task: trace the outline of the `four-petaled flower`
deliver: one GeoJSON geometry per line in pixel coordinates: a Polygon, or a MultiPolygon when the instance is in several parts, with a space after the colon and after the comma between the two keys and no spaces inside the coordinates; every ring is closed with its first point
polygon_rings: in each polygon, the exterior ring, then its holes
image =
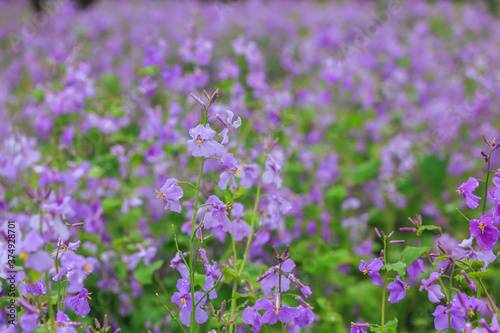
{"type": "Polygon", "coordinates": [[[478,246],[487,251],[492,250],[499,238],[500,233],[498,229],[493,226],[493,219],[485,215],[479,220],[475,219],[470,220],[470,230],[471,236],[475,237],[477,241],[478,246]]]}
{"type": "Polygon", "coordinates": [[[221,168],[223,172],[221,173],[220,178],[218,185],[221,190],[226,190],[228,181],[230,181],[232,187],[236,187],[237,185],[234,179],[235,177],[240,175],[242,171],[240,167],[237,165],[237,161],[234,158],[232,153],[225,153],[221,160],[222,164],[221,168]]]}
{"type": "Polygon", "coordinates": [[[295,317],[299,314],[297,309],[291,307],[285,306],[281,306],[281,301],[280,294],[276,293],[274,296],[274,304],[268,299],[259,299],[256,301],[255,308],[257,310],[266,310],[262,317],[263,322],[273,326],[278,320],[283,323],[288,323],[293,321],[295,317]]]}
{"type": "Polygon", "coordinates": [[[433,283],[437,281],[440,275],[440,274],[436,272],[432,272],[429,278],[430,279],[422,279],[422,284],[419,289],[420,291],[427,290],[428,292],[428,297],[429,301],[435,303],[439,303],[441,299],[445,297],[446,296],[442,293],[440,285],[434,284],[433,283]]]}
{"type": "Polygon", "coordinates": [[[359,269],[362,273],[367,274],[369,275],[371,279],[373,284],[378,286],[382,286],[384,283],[381,278],[379,273],[377,272],[383,267],[384,263],[382,259],[374,259],[368,266],[365,261],[361,259],[361,264],[359,265],[359,269]]]}
{"type": "Polygon", "coordinates": [[[195,127],[190,129],[189,133],[192,139],[187,141],[188,150],[191,152],[194,157],[221,157],[223,153],[224,146],[219,143],[213,139],[216,133],[214,130],[212,130],[208,124],[205,127],[200,124],[195,127]]]}
{"type": "Polygon", "coordinates": [[[479,183],[475,178],[471,177],[470,177],[468,181],[459,186],[456,192],[461,195],[466,199],[466,203],[469,208],[473,209],[478,208],[479,204],[478,202],[482,199],[472,193],[479,185],[479,183]]]}
{"type": "Polygon", "coordinates": [[[160,188],[160,192],[156,190],[157,198],[160,198],[162,202],[166,201],[165,209],[169,209],[174,212],[181,213],[181,206],[179,201],[183,196],[183,191],[181,187],[177,184],[178,180],[174,178],[171,178],[166,180],[165,184],[160,188]]]}
{"type": "Polygon", "coordinates": [[[91,299],[88,290],[84,287],[79,293],[79,294],[71,298],[70,301],[71,306],[75,309],[75,315],[79,315],[83,317],[85,317],[90,311],[90,307],[87,299],[91,299]]]}
{"type": "Polygon", "coordinates": [[[390,294],[388,299],[390,303],[397,303],[401,301],[406,295],[406,291],[410,288],[407,283],[401,280],[401,276],[397,275],[396,280],[388,284],[388,287],[387,287],[390,292],[390,294]]]}
{"type": "Polygon", "coordinates": [[[216,117],[224,126],[224,128],[220,134],[218,135],[222,137],[223,137],[222,144],[226,144],[228,141],[228,134],[229,130],[238,128],[241,124],[241,119],[239,116],[235,122],[232,121],[234,114],[231,110],[226,110],[226,112],[228,116],[226,120],[223,119],[222,116],[218,115],[216,117]]]}

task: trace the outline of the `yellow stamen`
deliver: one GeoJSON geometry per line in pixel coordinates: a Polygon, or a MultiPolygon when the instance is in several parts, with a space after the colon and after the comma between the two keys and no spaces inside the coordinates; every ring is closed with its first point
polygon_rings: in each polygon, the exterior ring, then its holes
{"type": "Polygon", "coordinates": [[[406,290],[410,290],[410,286],[408,286],[407,285],[406,290]]]}
{"type": "Polygon", "coordinates": [[[88,293],[90,294],[86,296],[88,297],[86,298],[91,299],[91,297],[89,295],[93,293],[88,293]]]}
{"type": "Polygon", "coordinates": [[[186,300],[183,296],[181,299],[181,304],[185,304],[186,302],[186,300]]]}
{"type": "Polygon", "coordinates": [[[456,192],[460,195],[462,195],[463,191],[461,190],[456,190],[456,192]]]}
{"type": "Polygon", "coordinates": [[[367,274],[368,270],[367,272],[367,269],[366,269],[362,271],[363,274],[367,274]]]}
{"type": "Polygon", "coordinates": [[[157,194],[157,199],[160,198],[162,202],[163,202],[163,201],[165,198],[163,194],[164,193],[162,193],[157,190],[155,190],[157,194]]]}
{"type": "Polygon", "coordinates": [[[89,264],[85,264],[84,267],[85,272],[89,273],[88,272],[92,269],[92,266],[89,264]]]}
{"type": "Polygon", "coordinates": [[[202,140],[201,139],[197,139],[196,142],[198,146],[200,146],[202,142],[202,140]]]}
{"type": "Polygon", "coordinates": [[[28,254],[27,253],[23,251],[19,256],[25,263],[27,259],[28,258],[28,254]]]}
{"type": "Polygon", "coordinates": [[[468,313],[469,317],[473,317],[475,314],[473,310],[469,310],[468,313]]]}
{"type": "Polygon", "coordinates": [[[236,176],[239,176],[241,174],[242,170],[235,170],[234,172],[236,176]]]}
{"type": "Polygon", "coordinates": [[[275,310],[275,314],[278,315],[279,311],[279,308],[276,308],[275,310]]]}
{"type": "Polygon", "coordinates": [[[314,308],[313,306],[309,306],[312,311],[314,308]]]}
{"type": "Polygon", "coordinates": [[[482,223],[480,223],[479,226],[480,230],[481,228],[482,234],[484,234],[484,229],[486,226],[486,224],[482,223]]]}

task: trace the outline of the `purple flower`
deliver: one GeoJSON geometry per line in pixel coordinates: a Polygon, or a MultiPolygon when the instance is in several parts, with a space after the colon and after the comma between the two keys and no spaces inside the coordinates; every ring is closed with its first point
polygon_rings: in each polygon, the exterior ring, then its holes
{"type": "Polygon", "coordinates": [[[366,332],[365,329],[369,328],[370,325],[367,323],[351,323],[351,333],[364,333],[366,332]]]}
{"type": "Polygon", "coordinates": [[[410,288],[406,283],[402,281],[399,275],[396,278],[396,280],[388,284],[388,287],[387,287],[390,292],[389,298],[388,299],[390,303],[397,303],[401,301],[406,295],[406,291],[410,288]]]}
{"type": "Polygon", "coordinates": [[[177,270],[181,275],[184,280],[189,280],[189,271],[187,267],[183,262],[181,255],[178,252],[170,262],[170,267],[171,267],[177,270]]]}
{"type": "Polygon", "coordinates": [[[46,295],[46,289],[45,282],[41,278],[38,282],[32,285],[26,285],[26,290],[27,294],[30,294],[34,296],[45,295],[46,295]]]}
{"type": "MultiPolygon", "coordinates": [[[[191,314],[193,305],[192,300],[192,296],[190,292],[190,284],[187,280],[179,279],[177,283],[177,287],[178,291],[173,294],[170,300],[181,308],[179,315],[181,322],[185,325],[189,327],[190,325],[191,314]]],[[[200,308],[206,303],[206,296],[200,301],[201,297],[203,297],[205,293],[197,291],[199,292],[195,292],[195,302],[201,301],[196,308],[195,315],[195,319],[198,324],[202,324],[208,320],[208,313],[200,308]]]]}
{"type": "Polygon", "coordinates": [[[412,263],[407,269],[408,275],[413,278],[416,278],[419,274],[423,273],[427,273],[426,272],[423,266],[423,261],[422,259],[418,259],[412,263]]]}
{"type": "Polygon", "coordinates": [[[242,320],[245,324],[252,325],[252,329],[251,327],[252,332],[256,333],[260,332],[261,329],[264,323],[261,316],[260,315],[253,307],[246,307],[242,314],[242,320]]]}
{"type": "Polygon", "coordinates": [[[80,255],[76,255],[73,251],[67,251],[61,258],[61,264],[62,268],[60,269],[58,274],[52,279],[59,282],[63,275],[66,275],[69,283],[68,292],[77,292],[83,288],[83,283],[88,274],[92,273],[98,261],[92,257],[88,257],[86,258],[80,255]]]}
{"type": "Polygon", "coordinates": [[[476,237],[477,243],[482,249],[487,251],[492,250],[498,240],[500,232],[497,228],[493,226],[493,219],[485,215],[481,217],[481,220],[474,219],[470,221],[470,232],[473,237],[476,237]]]}
{"type": "Polygon", "coordinates": [[[187,141],[188,149],[194,157],[221,157],[225,148],[219,143],[213,139],[216,133],[214,130],[212,130],[208,124],[204,127],[200,124],[195,127],[190,129],[189,133],[192,139],[187,141]]]}
{"type": "Polygon", "coordinates": [[[59,311],[56,315],[56,320],[55,322],[58,327],[56,332],[59,333],[77,333],[77,330],[73,327],[77,327],[81,326],[81,323],[75,322],[71,322],[71,321],[68,315],[61,311],[59,311]]]}
{"type": "Polygon", "coordinates": [[[90,297],[87,289],[83,288],[78,295],[75,296],[70,299],[70,303],[71,305],[75,310],[75,315],[79,315],[83,317],[85,317],[90,311],[90,307],[88,303],[87,298],[90,299],[90,297]]]}
{"type": "Polygon", "coordinates": [[[312,311],[313,307],[312,307],[299,296],[297,296],[297,299],[300,304],[301,305],[297,308],[298,312],[297,316],[294,321],[298,326],[304,328],[312,324],[315,318],[314,314],[312,311]]]}
{"type": "MultiPolygon", "coordinates": [[[[279,283],[279,264],[270,268],[261,276],[255,282],[261,282],[261,287],[264,295],[268,296],[272,295],[272,288],[277,288],[279,283]]],[[[281,266],[282,272],[289,273],[294,269],[295,263],[291,259],[287,259],[281,266]]],[[[284,273],[281,277],[281,291],[284,292],[290,290],[290,280],[284,273]]]]}
{"type": "Polygon", "coordinates": [[[467,283],[471,289],[474,293],[477,293],[477,288],[475,282],[474,282],[470,279],[465,271],[466,270],[462,270],[461,272],[465,279],[467,283]]]}
{"type": "Polygon", "coordinates": [[[426,290],[428,291],[428,298],[430,302],[435,303],[439,303],[441,299],[445,297],[446,296],[442,293],[440,285],[436,284],[432,284],[437,281],[440,274],[436,272],[432,272],[428,280],[422,278],[422,284],[419,289],[419,291],[426,290]]]}
{"type": "Polygon", "coordinates": [[[299,313],[298,309],[285,306],[281,306],[280,294],[276,293],[274,296],[274,304],[268,299],[258,299],[255,305],[255,309],[260,310],[266,310],[262,317],[263,322],[273,326],[278,320],[283,323],[287,323],[292,322],[299,313]]]}
{"type": "Polygon", "coordinates": [[[157,198],[160,198],[162,202],[165,200],[167,204],[164,209],[169,209],[174,212],[181,213],[181,206],[179,201],[183,196],[183,191],[181,187],[177,184],[178,180],[174,178],[171,178],[166,180],[165,184],[160,188],[160,192],[156,190],[157,198]]]}
{"type": "Polygon", "coordinates": [[[33,312],[27,312],[20,316],[19,322],[20,326],[21,327],[23,332],[28,333],[30,333],[34,331],[38,326],[38,322],[40,319],[39,313],[33,312]]]}
{"type": "Polygon", "coordinates": [[[211,195],[208,199],[206,204],[212,204],[204,207],[205,211],[204,216],[204,226],[207,228],[211,228],[216,227],[220,225],[222,226],[222,231],[226,232],[230,232],[232,224],[228,216],[228,206],[221,201],[217,196],[211,195]]]}
{"type": "MultiPolygon", "coordinates": [[[[222,277],[222,279],[221,277],[222,275],[221,271],[217,267],[217,263],[214,261],[212,261],[213,265],[205,264],[206,277],[205,280],[204,289],[205,293],[207,291],[214,286],[217,281],[221,278],[221,281],[222,281],[226,278],[222,277]]],[[[213,299],[217,298],[217,294],[214,288],[209,294],[209,299],[213,299]]]]}
{"type": "Polygon", "coordinates": [[[270,160],[266,160],[266,167],[262,175],[262,183],[266,185],[273,184],[278,188],[280,188],[282,184],[282,180],[280,176],[281,171],[282,171],[281,167],[274,159],[270,154],[269,157],[270,160]]]}
{"type": "Polygon", "coordinates": [[[218,185],[221,190],[226,190],[228,181],[231,181],[231,186],[236,187],[237,185],[234,179],[235,177],[240,175],[241,171],[237,164],[236,160],[234,158],[232,153],[225,153],[222,157],[222,166],[221,168],[223,171],[220,176],[220,180],[218,185]]]}
{"type": "Polygon", "coordinates": [[[228,134],[229,130],[238,128],[241,124],[241,119],[239,116],[235,122],[232,122],[233,117],[234,113],[229,110],[225,110],[228,116],[226,120],[225,120],[219,115],[215,116],[224,126],[224,130],[223,128],[222,132],[218,135],[224,138],[223,139],[221,143],[224,144],[228,143],[228,134]]]}
{"type": "Polygon", "coordinates": [[[382,267],[384,264],[382,259],[374,259],[368,266],[365,261],[361,259],[361,263],[359,266],[359,270],[364,274],[368,274],[372,280],[372,284],[379,286],[381,286],[385,283],[381,280],[380,274],[378,272],[382,267]]]}
{"type": "Polygon", "coordinates": [[[441,330],[448,327],[448,314],[450,314],[450,322],[453,329],[459,332],[464,331],[467,317],[471,317],[475,315],[475,311],[481,310],[483,306],[483,302],[476,299],[473,295],[469,300],[466,295],[462,293],[459,293],[454,296],[449,309],[447,307],[439,305],[436,309],[433,314],[435,318],[434,322],[436,330],[441,330]]]}
{"type": "Polygon", "coordinates": [[[245,188],[249,188],[258,181],[260,173],[260,168],[258,164],[252,163],[254,164],[244,165],[242,167],[242,173],[238,176],[240,176],[240,180],[239,184],[240,186],[245,188]]]}
{"type": "Polygon", "coordinates": [[[243,221],[244,213],[244,208],[243,204],[239,203],[233,203],[232,206],[231,214],[233,218],[232,225],[232,229],[233,237],[235,241],[241,241],[244,237],[248,237],[250,232],[250,227],[247,222],[243,221]]]}
{"type": "Polygon", "coordinates": [[[469,208],[473,209],[478,208],[479,204],[478,202],[482,199],[472,193],[479,185],[479,183],[475,178],[471,177],[470,177],[468,181],[459,186],[457,190],[457,193],[461,195],[466,199],[466,203],[469,208]]]}

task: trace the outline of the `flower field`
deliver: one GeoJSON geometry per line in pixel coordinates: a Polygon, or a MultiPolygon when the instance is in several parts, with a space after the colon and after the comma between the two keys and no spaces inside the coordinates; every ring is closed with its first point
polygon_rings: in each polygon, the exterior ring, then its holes
{"type": "Polygon", "coordinates": [[[445,1],[268,1],[260,0],[217,2],[134,0],[101,0],[82,10],[73,0],[46,1],[37,14],[29,1],[0,1],[0,333],[151,332],[194,333],[293,332],[436,332],[499,333],[500,267],[497,261],[500,215],[500,96],[500,12],[485,2],[445,1]]]}

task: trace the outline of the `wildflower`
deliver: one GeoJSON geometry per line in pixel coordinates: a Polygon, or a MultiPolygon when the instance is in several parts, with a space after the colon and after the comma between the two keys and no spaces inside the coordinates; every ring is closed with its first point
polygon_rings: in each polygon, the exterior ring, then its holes
{"type": "Polygon", "coordinates": [[[241,187],[248,188],[257,183],[260,173],[260,167],[258,164],[254,163],[253,164],[245,165],[242,166],[242,173],[238,176],[240,176],[240,180],[239,184],[241,187]]]}
{"type": "MultiPolygon", "coordinates": [[[[272,288],[277,288],[279,283],[279,265],[275,265],[258,278],[257,278],[256,282],[261,282],[261,287],[264,295],[269,296],[272,294],[272,288]]],[[[286,274],[282,273],[289,273],[295,268],[295,263],[291,259],[287,259],[281,266],[282,275],[281,278],[281,291],[284,292],[290,290],[290,281],[286,274]]]]}
{"type": "Polygon", "coordinates": [[[195,127],[190,129],[189,133],[192,139],[187,141],[188,149],[194,157],[221,157],[225,148],[219,143],[213,139],[216,133],[214,130],[212,130],[208,124],[205,127],[200,124],[195,127]]]}
{"type": "Polygon", "coordinates": [[[465,271],[466,270],[461,270],[461,272],[465,279],[468,285],[472,290],[473,292],[477,293],[477,288],[475,282],[472,281],[469,277],[465,271]]]}
{"type": "Polygon", "coordinates": [[[297,300],[300,304],[301,305],[297,308],[298,312],[297,316],[294,321],[298,326],[303,328],[308,326],[311,325],[314,320],[315,317],[313,312],[312,311],[314,308],[309,304],[303,300],[300,296],[296,296],[297,300]]]}
{"type": "Polygon", "coordinates": [[[367,323],[351,323],[351,333],[363,333],[367,332],[363,329],[367,328],[365,329],[369,328],[370,325],[367,323]]]}
{"type": "Polygon", "coordinates": [[[481,217],[481,220],[474,219],[470,221],[470,229],[471,236],[476,237],[477,243],[482,249],[487,251],[492,250],[498,240],[500,233],[498,229],[493,226],[493,219],[485,215],[481,217]]]}
{"type": "Polygon", "coordinates": [[[374,259],[368,266],[365,261],[361,259],[361,263],[359,266],[359,270],[365,274],[369,275],[371,279],[373,284],[378,286],[382,286],[384,283],[381,278],[379,273],[378,272],[382,267],[384,264],[382,259],[374,259]]]}
{"type": "Polygon", "coordinates": [[[68,292],[77,292],[83,288],[83,283],[88,274],[92,273],[95,267],[98,262],[96,258],[90,257],[85,257],[76,254],[72,251],[67,251],[61,258],[61,264],[62,268],[60,269],[58,274],[52,279],[55,281],[60,281],[63,275],[66,275],[69,285],[67,288],[68,292]]]}
{"type": "Polygon", "coordinates": [[[39,281],[32,285],[26,285],[26,290],[27,294],[30,294],[34,296],[45,295],[46,295],[46,288],[45,283],[41,278],[39,281]]]}
{"type": "Polygon", "coordinates": [[[406,291],[410,288],[406,283],[402,281],[400,276],[398,275],[397,274],[396,280],[390,283],[389,283],[388,287],[387,287],[390,292],[389,298],[388,299],[390,303],[397,303],[401,301],[406,295],[406,291]]]}
{"type": "Polygon", "coordinates": [[[225,110],[228,116],[226,120],[225,120],[219,115],[215,116],[224,126],[224,130],[223,128],[222,132],[218,135],[224,138],[223,139],[221,143],[224,144],[228,143],[228,134],[229,130],[234,129],[235,129],[241,126],[241,119],[239,116],[235,122],[232,122],[233,116],[234,118],[234,113],[229,110],[225,110]]]}
{"type": "Polygon", "coordinates": [[[250,227],[247,222],[243,221],[244,213],[244,206],[240,203],[233,203],[231,212],[233,217],[232,226],[232,231],[233,237],[235,241],[241,241],[244,237],[248,237],[250,232],[250,227]]]}
{"type": "Polygon", "coordinates": [[[419,289],[419,291],[426,290],[428,291],[428,297],[429,301],[435,303],[439,303],[441,299],[445,297],[446,296],[442,293],[440,285],[436,284],[432,284],[437,281],[440,274],[436,272],[432,272],[429,278],[430,279],[422,279],[422,284],[419,289]]]}
{"type": "Polygon", "coordinates": [[[264,323],[261,316],[260,315],[256,309],[252,307],[246,307],[242,314],[242,320],[245,324],[252,325],[251,331],[255,333],[260,332],[261,329],[264,323]]]}
{"type": "Polygon", "coordinates": [[[166,204],[165,209],[169,209],[174,212],[181,213],[181,206],[179,201],[183,196],[183,191],[181,187],[177,184],[178,180],[174,178],[171,178],[166,180],[165,184],[160,188],[160,191],[156,191],[157,195],[157,198],[160,198],[162,202],[166,200],[167,206],[166,204]]]}
{"type": "Polygon", "coordinates": [[[278,188],[280,188],[282,184],[282,180],[280,176],[281,171],[282,171],[281,167],[274,159],[270,154],[269,156],[269,160],[266,161],[266,166],[265,170],[262,175],[262,182],[267,185],[269,184],[273,184],[278,188]]]}
{"type": "Polygon", "coordinates": [[[211,228],[216,227],[220,225],[222,226],[222,231],[227,232],[231,232],[231,222],[228,216],[228,211],[229,207],[225,204],[215,195],[211,195],[208,199],[206,204],[210,204],[205,207],[204,224],[206,228],[211,228]]]}
{"type": "Polygon", "coordinates": [[[479,204],[478,202],[482,199],[472,193],[479,185],[479,183],[475,178],[471,177],[470,177],[468,181],[459,186],[456,192],[461,195],[466,199],[466,203],[469,208],[473,209],[478,208],[479,204]]]}
{"type": "Polygon", "coordinates": [[[426,272],[423,266],[423,260],[421,259],[417,259],[411,264],[407,268],[408,275],[413,278],[415,278],[419,275],[417,274],[425,273],[427,273],[426,272]]]}
{"type": "Polygon", "coordinates": [[[91,299],[88,291],[86,288],[82,288],[82,289],[79,293],[79,294],[71,298],[70,301],[71,306],[75,309],[75,315],[79,315],[83,317],[85,317],[90,311],[90,307],[88,303],[87,299],[91,299]]]}
{"type": "Polygon", "coordinates": [[[283,323],[287,323],[292,322],[299,312],[296,308],[292,308],[287,306],[281,306],[281,301],[280,294],[276,293],[274,296],[274,304],[268,299],[258,299],[255,305],[255,309],[260,310],[266,310],[262,317],[263,322],[273,326],[278,320],[283,323]]]}
{"type": "Polygon", "coordinates": [[[181,275],[183,279],[188,280],[189,280],[189,271],[187,267],[183,262],[181,255],[178,252],[170,262],[170,267],[171,267],[177,270],[181,275]]]}
{"type": "Polygon", "coordinates": [[[237,185],[234,179],[235,177],[240,175],[242,171],[237,164],[236,160],[234,158],[232,153],[225,153],[222,157],[222,167],[221,167],[223,171],[220,176],[220,180],[218,185],[221,190],[226,190],[228,181],[230,181],[232,186],[236,187],[237,185]]]}
{"type": "MultiPolygon", "coordinates": [[[[170,300],[181,308],[179,315],[180,320],[183,324],[189,327],[190,325],[191,314],[193,305],[192,300],[192,296],[190,292],[190,284],[187,280],[179,279],[177,285],[178,292],[175,292],[170,300]]],[[[195,303],[200,301],[195,311],[195,319],[198,324],[204,324],[208,319],[208,315],[206,311],[200,308],[206,303],[206,298],[200,299],[204,296],[204,292],[195,292],[195,303]]]]}
{"type": "MultiPolygon", "coordinates": [[[[217,263],[216,261],[212,261],[212,265],[210,265],[206,264],[205,267],[206,275],[204,287],[204,291],[206,292],[212,288],[220,278],[222,282],[225,278],[222,275],[221,271],[217,267],[217,263]]],[[[210,299],[213,299],[217,298],[217,294],[215,290],[216,289],[214,289],[210,291],[209,296],[210,299]]]]}

